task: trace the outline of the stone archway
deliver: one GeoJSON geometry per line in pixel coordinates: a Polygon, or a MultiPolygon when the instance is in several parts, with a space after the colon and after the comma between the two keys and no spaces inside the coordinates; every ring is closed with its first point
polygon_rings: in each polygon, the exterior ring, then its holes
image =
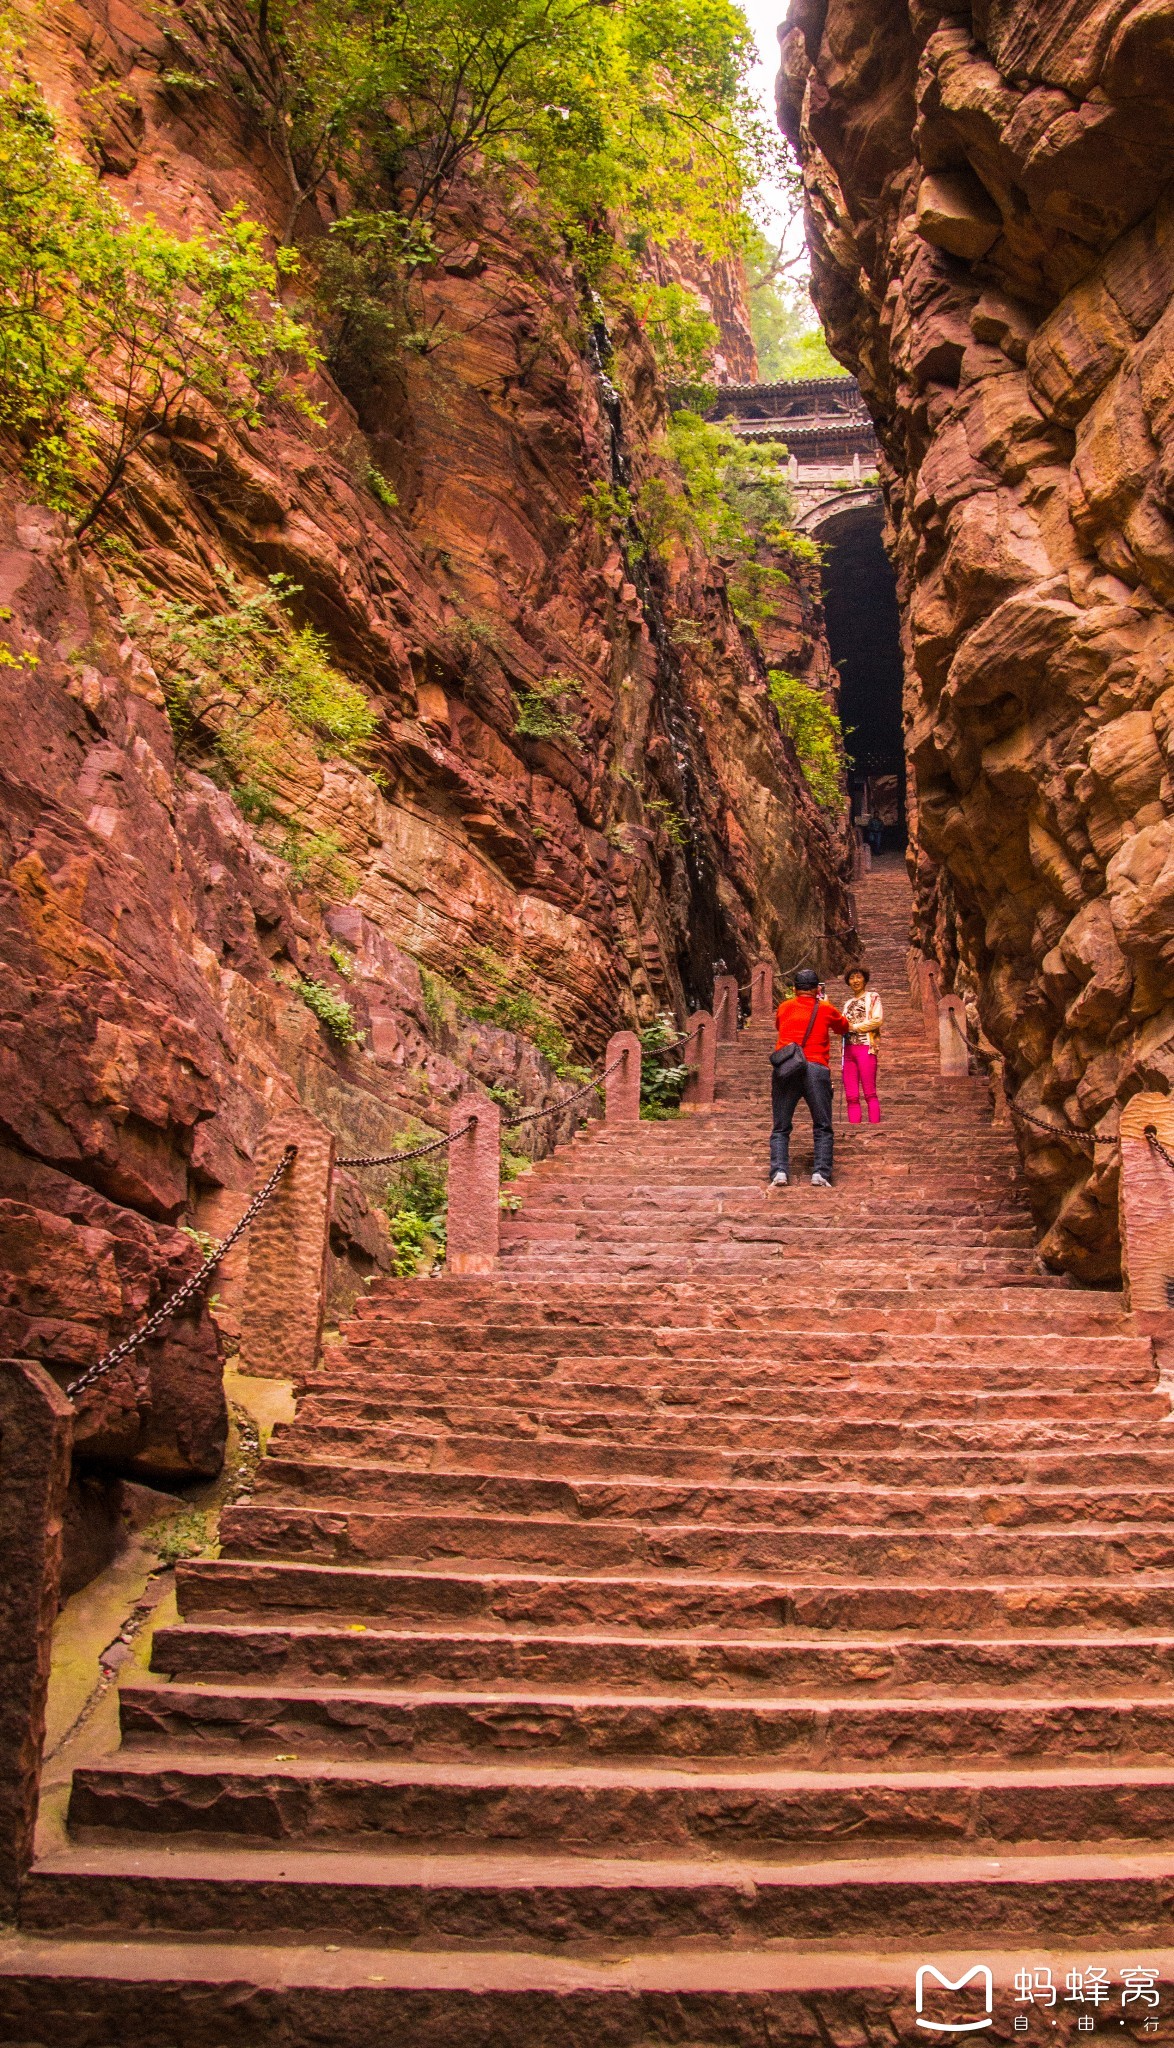
{"type": "Polygon", "coordinates": [[[895,578],[882,541],[884,512],[879,489],[823,494],[804,507],[799,524],[824,548],[823,589],[828,642],[841,682],[840,713],[844,727],[854,817],[876,814],[883,820],[885,850],[903,849],[906,836],[906,774],[902,710],[903,674],[895,578]]]}

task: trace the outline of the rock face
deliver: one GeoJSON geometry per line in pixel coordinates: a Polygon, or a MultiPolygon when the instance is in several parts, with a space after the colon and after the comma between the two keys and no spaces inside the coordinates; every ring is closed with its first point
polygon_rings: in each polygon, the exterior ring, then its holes
{"type": "MultiPolygon", "coordinates": [[[[135,462],[110,549],[77,550],[62,518],[27,502],[11,470],[0,510],[0,701],[3,1139],[0,1179],[6,1238],[2,1344],[70,1376],[128,1330],[200,1261],[187,1225],[217,1237],[245,1206],[259,1137],[269,1118],[298,1101],[335,1130],[341,1153],[392,1149],[415,1120],[441,1128],[462,1085],[508,1086],[526,1106],[558,1099],[569,1087],[531,1042],[534,1018],[559,1025],[580,1059],[593,1058],[615,1026],[709,1000],[715,957],[742,971],[766,948],[787,962],[825,932],[850,936],[840,837],[811,797],[770,705],[762,656],[733,620],[722,569],[694,545],[641,561],[628,530],[591,498],[663,473],[664,391],[635,320],[609,336],[585,323],[574,277],[545,236],[533,194],[505,201],[470,185],[456,191],[437,232],[444,253],[422,286],[433,345],[384,377],[312,378],[322,428],[277,407],[254,426],[197,407],[135,462]],[[160,681],[127,613],[131,597],[219,604],[225,568],[251,590],[278,571],[299,587],[294,607],[381,715],[371,772],[292,744],[281,759],[276,819],[252,823],[204,763],[180,763],[160,681]],[[518,729],[526,693],[556,673],[572,684],[570,730],[533,738],[518,729]],[[340,1046],[301,999],[306,981],[349,1003],[360,1042],[340,1046]],[[334,848],[326,874],[301,873],[280,848],[291,819],[304,839],[334,848]]],[[[63,125],[124,205],[187,234],[238,203],[272,229],[283,219],[281,178],[240,111],[214,91],[186,95],[161,80],[168,49],[149,11],[65,4],[54,8],[23,57],[63,125]]],[[[232,1338],[237,1287],[230,1270],[221,1289],[219,1333],[202,1306],[101,1383],[78,1425],[82,1458],[97,1470],[165,1483],[216,1470],[225,1431],[218,1353],[232,1338]]],[[[335,1307],[389,1257],[378,1187],[340,1180],[332,1226],[335,1307]]],[[[790,651],[796,668],[827,662],[800,604],[790,651]]]]}
{"type": "Polygon", "coordinates": [[[917,934],[965,997],[1028,1122],[1017,1118],[1048,1259],[1087,1280],[1109,1280],[1118,1272],[1114,1141],[1120,1104],[1135,1092],[1174,1083],[1174,821],[1171,782],[1174,628],[1174,214],[1166,189],[1174,166],[1174,19],[1169,8],[1118,0],[983,0],[947,11],[901,0],[797,0],[781,33],[780,121],[802,154],[816,295],[837,354],[856,371],[878,426],[903,618],[917,934]]]}

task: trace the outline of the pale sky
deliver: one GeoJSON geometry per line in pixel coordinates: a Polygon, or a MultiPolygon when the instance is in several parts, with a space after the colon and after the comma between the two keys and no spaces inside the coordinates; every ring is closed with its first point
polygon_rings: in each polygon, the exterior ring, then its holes
{"type": "MultiPolygon", "coordinates": [[[[758,48],[759,60],[754,77],[765,116],[773,128],[775,121],[774,83],[779,64],[777,28],[787,12],[787,0],[742,0],[742,6],[758,48]]],[[[773,220],[777,220],[776,239],[786,218],[780,195],[773,202],[770,187],[761,188],[773,220]]],[[[788,238],[789,248],[799,249],[803,242],[802,223],[798,219],[788,238]]]]}

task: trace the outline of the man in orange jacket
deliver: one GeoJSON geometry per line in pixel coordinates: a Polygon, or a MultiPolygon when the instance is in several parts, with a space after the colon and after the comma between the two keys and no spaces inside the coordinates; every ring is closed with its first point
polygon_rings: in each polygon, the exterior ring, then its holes
{"type": "Polygon", "coordinates": [[[773,1123],[770,1145],[770,1186],[777,1187],[789,1184],[789,1143],[795,1109],[800,1098],[807,1102],[813,1122],[814,1150],[812,1186],[830,1187],[833,1163],[832,1088],[830,1069],[830,1032],[845,1036],[853,1029],[841,1012],[821,996],[819,977],[813,969],[800,969],[795,976],[795,996],[778,1006],[776,1051],[788,1044],[802,1045],[804,1061],[793,1075],[781,1075],[772,1069],[772,1101],[773,1123]]]}

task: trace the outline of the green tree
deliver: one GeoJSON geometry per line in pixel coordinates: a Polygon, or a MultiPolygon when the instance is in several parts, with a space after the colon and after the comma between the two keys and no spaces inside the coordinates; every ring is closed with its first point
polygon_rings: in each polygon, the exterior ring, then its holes
{"type": "Polygon", "coordinates": [[[12,79],[0,87],[0,426],[20,442],[27,475],[46,503],[78,512],[75,532],[82,538],[100,521],[124,483],[134,457],[153,436],[167,433],[186,399],[199,392],[238,417],[254,418],[260,399],[283,385],[287,351],[315,357],[307,332],[277,302],[278,271],[264,254],[263,230],[236,210],[225,217],[215,237],[180,240],[149,218],[137,223],[62,146],[52,114],[34,86],[12,79]]]}
{"type": "Polygon", "coordinates": [[[289,187],[288,234],[332,170],[374,193],[382,176],[396,190],[396,209],[409,220],[431,219],[460,172],[475,165],[522,167],[532,172],[580,256],[616,254],[607,214],[665,246],[683,233],[713,252],[740,246],[742,196],[781,158],[781,145],[762,117],[747,79],[755,50],[737,0],[412,0],[250,0],[232,15],[212,0],[182,0],[166,16],[177,64],[166,76],[176,91],[227,90],[250,111],[285,171],[289,187]]]}
{"type": "Polygon", "coordinates": [[[804,286],[788,281],[780,266],[779,253],[755,226],[746,224],[746,262],[751,329],[758,360],[759,377],[763,382],[822,377],[843,377],[849,374],[830,352],[804,286]]]}

